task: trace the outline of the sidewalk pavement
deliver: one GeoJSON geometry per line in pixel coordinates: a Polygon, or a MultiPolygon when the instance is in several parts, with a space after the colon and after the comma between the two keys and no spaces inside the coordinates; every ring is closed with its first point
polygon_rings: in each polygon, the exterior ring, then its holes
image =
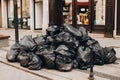
{"type": "MultiPolygon", "coordinates": [[[[0,73],[1,77],[0,75],[0,80],[4,80],[2,79],[9,80],[90,80],[88,79],[89,75],[89,70],[86,72],[82,72],[82,70],[75,69],[70,72],[61,72],[56,70],[44,69],[39,70],[35,71],[37,70],[33,71],[35,70],[30,70],[26,68],[20,66],[19,63],[11,63],[7,61],[5,57],[7,52],[3,50],[0,50],[0,73]]],[[[95,76],[95,80],[110,80],[110,79],[95,75],[94,78],[95,76]]]]}
{"type": "MultiPolygon", "coordinates": [[[[5,58],[7,51],[8,49],[9,51],[10,46],[15,43],[14,30],[15,29],[9,29],[3,30],[5,29],[0,29],[0,34],[9,35],[10,35],[9,44],[9,46],[8,47],[4,47],[0,48],[0,75],[2,75],[4,76],[0,77],[0,80],[4,79],[7,80],[7,79],[12,80],[16,80],[16,78],[14,79],[8,79],[13,75],[8,76],[8,78],[5,78],[4,74],[5,75],[6,75],[5,72],[6,72],[10,69],[12,75],[12,73],[14,74],[14,67],[15,68],[19,69],[17,70],[15,70],[16,71],[15,74],[16,74],[20,73],[20,74],[22,78],[18,79],[19,80],[27,80],[27,77],[26,79],[22,79],[24,78],[24,76],[28,75],[30,78],[30,80],[46,80],[45,76],[46,77],[49,78],[53,80],[88,80],[89,72],[89,70],[85,71],[79,70],[74,70],[71,72],[65,73],[53,70],[49,70],[43,69],[39,71],[31,71],[27,69],[20,67],[21,66],[17,64],[19,63],[8,63],[6,60],[6,56],[5,58]],[[33,79],[30,77],[35,76],[37,76],[33,79]],[[26,75],[21,75],[22,73],[26,75]],[[4,69],[4,68],[8,68],[8,69],[4,69]],[[20,71],[18,70],[22,70],[23,71],[20,71]],[[4,66],[6,67],[1,67],[4,66]],[[37,78],[40,77],[39,79],[37,78]],[[16,72],[18,71],[18,73],[16,72]],[[1,73],[2,71],[3,73],[1,73]],[[6,64],[3,64],[4,63],[6,64]]],[[[120,77],[118,73],[120,73],[120,39],[108,38],[104,38],[103,34],[91,34],[93,33],[89,34],[91,37],[99,41],[100,45],[104,47],[107,46],[107,47],[110,46],[114,47],[117,53],[117,57],[118,59],[115,64],[110,64],[102,66],[95,66],[94,68],[94,72],[96,76],[95,77],[96,79],[94,80],[120,80],[120,77]]],[[[37,31],[23,30],[19,30],[19,38],[21,38],[25,35],[32,35],[34,37],[41,34],[41,31],[37,31]]],[[[48,78],[47,80],[49,80],[48,78]]]]}

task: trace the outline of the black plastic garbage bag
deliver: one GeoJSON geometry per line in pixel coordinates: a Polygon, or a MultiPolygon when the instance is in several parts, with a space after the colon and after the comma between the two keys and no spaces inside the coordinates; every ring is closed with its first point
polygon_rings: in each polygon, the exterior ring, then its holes
{"type": "Polygon", "coordinates": [[[63,24],[63,26],[51,26],[46,30],[47,34],[39,37],[32,38],[32,36],[25,36],[20,40],[19,44],[16,44],[11,47],[10,52],[9,50],[6,56],[7,60],[13,62],[17,61],[19,62],[21,66],[26,67],[29,69],[34,70],[38,70],[42,68],[43,67],[50,69],[56,69],[62,71],[70,71],[74,68],[78,68],[84,70],[85,70],[91,67],[90,66],[91,60],[93,60],[93,64],[102,65],[105,63],[107,64],[115,62],[117,58],[116,57],[116,53],[114,49],[110,47],[104,47],[106,48],[101,47],[98,41],[88,36],[86,29],[83,27],[79,27],[81,28],[77,29],[72,26],[68,24],[63,24]]]}
{"type": "Polygon", "coordinates": [[[55,56],[54,49],[52,48],[47,49],[49,48],[45,49],[43,52],[43,56],[42,54],[43,58],[41,59],[43,59],[43,63],[46,68],[50,69],[54,69],[55,67],[55,56]]]}
{"type": "Polygon", "coordinates": [[[79,65],[76,59],[74,59],[73,62],[73,67],[74,69],[78,68],[78,64],[79,65]]]}
{"type": "Polygon", "coordinates": [[[91,53],[91,49],[88,47],[80,46],[78,49],[77,56],[77,60],[79,64],[81,64],[81,60],[85,63],[89,63],[91,59],[91,55],[90,57],[91,53]]]}
{"type": "Polygon", "coordinates": [[[59,45],[54,52],[57,54],[64,55],[69,57],[74,60],[76,58],[75,55],[76,57],[75,52],[72,48],[71,50],[65,45],[59,45]]]}
{"type": "MultiPolygon", "coordinates": [[[[86,46],[90,46],[95,44],[99,44],[98,41],[97,41],[93,39],[89,39],[88,41],[87,39],[86,46]]],[[[101,48],[102,48],[102,47],[101,46],[101,48]]]]}
{"type": "Polygon", "coordinates": [[[9,50],[7,53],[6,57],[8,61],[12,62],[16,62],[17,60],[17,55],[20,53],[16,50],[9,50]]]}
{"type": "Polygon", "coordinates": [[[81,36],[83,37],[79,40],[81,45],[86,46],[88,46],[88,40],[92,40],[92,38],[86,35],[83,35],[85,36],[81,36]]]}
{"type": "Polygon", "coordinates": [[[82,70],[88,70],[86,69],[90,68],[90,64],[89,63],[81,62],[81,64],[77,67],[82,70]]]}
{"type": "Polygon", "coordinates": [[[57,55],[56,58],[56,62],[55,60],[56,64],[56,69],[60,70],[61,71],[66,71],[64,72],[68,71],[71,71],[73,67],[73,62],[71,58],[67,56],[63,55],[57,55]]]}
{"type": "Polygon", "coordinates": [[[23,51],[18,55],[18,59],[19,61],[21,66],[26,67],[29,69],[34,70],[38,70],[42,68],[42,60],[36,55],[32,52],[27,52],[23,51]]]}
{"type": "Polygon", "coordinates": [[[46,41],[47,42],[52,43],[54,40],[54,38],[50,36],[47,36],[46,41]]]}
{"type": "Polygon", "coordinates": [[[29,63],[32,59],[33,58],[33,54],[34,53],[30,52],[21,51],[17,58],[18,58],[19,61],[21,66],[25,67],[29,67],[29,63]]]}
{"type": "Polygon", "coordinates": [[[33,70],[40,70],[42,67],[42,60],[40,59],[41,58],[36,55],[33,55],[32,59],[31,60],[28,65],[29,65],[28,69],[33,70]]]}
{"type": "Polygon", "coordinates": [[[107,64],[114,63],[117,59],[116,54],[116,50],[115,52],[114,48],[110,47],[105,47],[104,50],[105,55],[104,62],[107,64]]]}
{"type": "Polygon", "coordinates": [[[84,70],[88,70],[86,69],[90,67],[89,66],[91,59],[91,49],[88,47],[83,46],[79,46],[78,49],[76,58],[77,56],[77,59],[76,59],[79,65],[78,64],[78,68],[84,70]]]}
{"type": "Polygon", "coordinates": [[[29,36],[25,36],[20,40],[19,44],[20,42],[20,47],[22,50],[31,51],[35,51],[35,50],[37,46],[33,39],[32,40],[32,36],[28,35],[29,36]]]}
{"type": "Polygon", "coordinates": [[[44,42],[45,42],[45,40],[43,36],[39,36],[41,37],[36,37],[33,39],[37,45],[39,45],[44,42]]]}
{"type": "Polygon", "coordinates": [[[56,65],[56,69],[60,70],[61,71],[71,71],[73,67],[73,63],[74,57],[72,52],[71,54],[71,50],[70,52],[67,47],[64,45],[60,45],[55,51],[56,57],[56,61],[55,59],[56,65]]]}
{"type": "Polygon", "coordinates": [[[50,47],[50,45],[48,43],[44,42],[40,44],[39,44],[35,52],[36,55],[41,56],[43,55],[44,50],[50,47]]]}
{"type": "Polygon", "coordinates": [[[77,29],[72,26],[68,24],[65,24],[63,25],[65,30],[66,31],[70,33],[76,37],[81,38],[83,36],[82,33],[78,30],[80,29],[77,29]]]}
{"type": "Polygon", "coordinates": [[[62,32],[58,34],[56,38],[56,41],[59,42],[66,43],[70,43],[68,44],[74,43],[75,39],[70,33],[66,32],[62,32]]]}
{"type": "Polygon", "coordinates": [[[10,49],[13,50],[19,50],[20,52],[20,47],[19,43],[16,43],[12,45],[10,49]]]}
{"type": "Polygon", "coordinates": [[[104,58],[105,56],[103,48],[102,48],[98,42],[99,41],[94,41],[93,39],[93,43],[90,45],[89,46],[92,52],[91,52],[93,55],[94,60],[94,64],[101,65],[105,64],[104,63],[104,58]]]}
{"type": "Polygon", "coordinates": [[[79,30],[82,34],[83,36],[88,35],[87,31],[84,27],[80,27],[79,30]]]}
{"type": "Polygon", "coordinates": [[[55,51],[57,52],[61,50],[69,50],[67,46],[63,45],[60,45],[60,47],[59,45],[55,51]]]}
{"type": "Polygon", "coordinates": [[[11,48],[7,53],[6,57],[8,61],[12,62],[16,62],[17,60],[17,55],[18,55],[20,51],[20,47],[18,43],[15,43],[15,44],[11,46],[11,48]]]}
{"type": "Polygon", "coordinates": [[[46,29],[47,35],[52,36],[53,36],[60,33],[60,28],[58,26],[54,25],[55,26],[51,26],[46,29]]]}

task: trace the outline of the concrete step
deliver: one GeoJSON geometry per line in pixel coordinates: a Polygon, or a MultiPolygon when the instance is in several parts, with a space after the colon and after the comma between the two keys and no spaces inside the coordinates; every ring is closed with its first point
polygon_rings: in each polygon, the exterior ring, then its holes
{"type": "MultiPolygon", "coordinates": [[[[0,59],[1,63],[11,66],[15,68],[29,73],[40,77],[45,79],[52,80],[88,80],[89,73],[85,73],[80,71],[81,70],[73,70],[70,72],[61,72],[56,70],[52,70],[44,69],[36,71],[32,70],[28,70],[27,68],[24,68],[19,65],[19,63],[11,63],[7,61],[5,57],[6,55],[6,51],[4,51],[0,50],[1,55],[0,53],[0,59]]],[[[95,76],[95,80],[109,80],[111,79],[104,78],[97,76],[95,76]]]]}

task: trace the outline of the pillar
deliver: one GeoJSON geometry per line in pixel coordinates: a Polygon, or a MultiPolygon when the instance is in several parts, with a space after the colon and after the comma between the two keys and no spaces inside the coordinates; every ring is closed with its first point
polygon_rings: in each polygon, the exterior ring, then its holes
{"type": "Polygon", "coordinates": [[[17,0],[13,0],[14,10],[14,22],[15,34],[15,42],[18,43],[19,41],[19,37],[18,24],[18,7],[17,0]]]}
{"type": "Polygon", "coordinates": [[[77,28],[77,0],[72,0],[72,23],[73,27],[77,28]]]}
{"type": "Polygon", "coordinates": [[[49,0],[43,0],[43,19],[42,30],[42,34],[46,34],[46,29],[48,28],[49,22],[49,0]]]}
{"type": "Polygon", "coordinates": [[[43,2],[46,0],[43,1],[35,2],[35,27],[36,31],[37,29],[41,29],[42,28],[43,20],[43,2]]]}
{"type": "Polygon", "coordinates": [[[30,30],[34,30],[34,1],[32,0],[30,0],[30,30]]]}
{"type": "Polygon", "coordinates": [[[117,0],[115,0],[115,23],[113,36],[114,37],[118,36],[117,35],[117,0]]]}
{"type": "Polygon", "coordinates": [[[8,28],[7,19],[7,4],[6,0],[1,0],[1,4],[2,12],[2,28],[8,28]]]}
{"type": "Polygon", "coordinates": [[[90,34],[94,29],[94,14],[95,16],[94,9],[94,0],[89,0],[90,5],[89,3],[90,6],[89,11],[89,22],[90,30],[90,34]]]}

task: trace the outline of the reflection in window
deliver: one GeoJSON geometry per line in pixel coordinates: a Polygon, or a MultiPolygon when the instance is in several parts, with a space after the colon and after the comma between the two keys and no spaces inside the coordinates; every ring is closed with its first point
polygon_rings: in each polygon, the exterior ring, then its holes
{"type": "MultiPolygon", "coordinates": [[[[89,25],[89,18],[88,14],[89,16],[88,10],[89,12],[89,0],[77,0],[77,4],[76,2],[77,8],[77,24],[80,24],[89,25]]],[[[97,25],[105,25],[105,7],[106,3],[105,5],[106,0],[94,0],[94,9],[95,13],[94,18],[94,24],[97,25]]],[[[63,14],[64,22],[67,23],[72,24],[72,0],[65,0],[65,3],[63,7],[63,14]]]]}
{"type": "MultiPolygon", "coordinates": [[[[30,24],[29,26],[30,20],[30,9],[29,11],[30,7],[30,2],[29,1],[31,0],[17,0],[18,4],[17,2],[18,6],[18,10],[17,8],[18,14],[18,27],[21,28],[27,28],[25,29],[29,28],[30,24]],[[22,3],[21,4],[21,2],[22,2],[22,3]],[[21,10],[22,10],[22,11],[21,12],[21,10]]],[[[7,0],[8,2],[8,22],[9,28],[14,28],[14,11],[13,0],[7,0]]]]}
{"type": "Polygon", "coordinates": [[[105,4],[106,0],[96,0],[96,4],[95,15],[96,15],[95,18],[95,24],[98,25],[105,25],[105,4]]]}
{"type": "Polygon", "coordinates": [[[77,24],[81,24],[88,25],[89,24],[89,20],[88,13],[89,4],[88,0],[83,0],[85,1],[81,0],[77,0],[77,24]]]}
{"type": "Polygon", "coordinates": [[[64,1],[63,10],[63,17],[64,23],[72,24],[72,0],[66,0],[64,1]]]}
{"type": "Polygon", "coordinates": [[[22,13],[23,23],[22,21],[23,25],[23,28],[26,28],[30,26],[30,0],[22,0],[22,13]]]}
{"type": "Polygon", "coordinates": [[[13,28],[14,26],[13,27],[14,20],[13,22],[14,18],[14,12],[13,8],[14,10],[13,5],[13,0],[8,0],[8,23],[9,27],[13,28]]]}

